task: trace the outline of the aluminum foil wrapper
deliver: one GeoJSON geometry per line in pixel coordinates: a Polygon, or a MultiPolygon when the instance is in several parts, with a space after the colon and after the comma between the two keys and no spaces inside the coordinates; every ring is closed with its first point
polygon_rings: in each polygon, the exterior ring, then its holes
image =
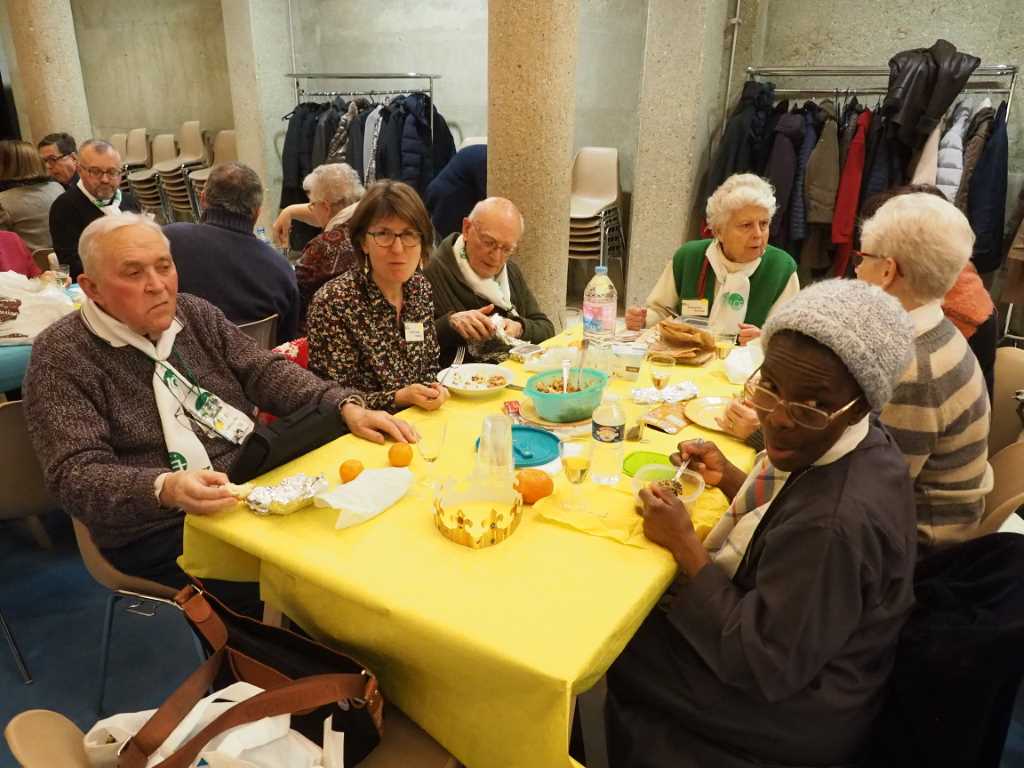
{"type": "Polygon", "coordinates": [[[691,382],[686,381],[676,384],[672,384],[660,391],[653,387],[647,388],[636,388],[632,390],[633,401],[638,404],[675,403],[695,398],[698,394],[698,388],[691,382]]]}
{"type": "Polygon", "coordinates": [[[323,473],[311,478],[302,472],[284,479],[275,485],[254,487],[244,501],[258,515],[276,514],[281,515],[289,514],[312,503],[314,496],[327,488],[327,482],[323,473]]]}

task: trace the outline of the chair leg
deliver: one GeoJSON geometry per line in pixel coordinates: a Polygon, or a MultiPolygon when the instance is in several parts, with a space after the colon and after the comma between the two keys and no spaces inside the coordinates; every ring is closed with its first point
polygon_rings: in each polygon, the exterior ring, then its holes
{"type": "Polygon", "coordinates": [[[98,694],[96,706],[96,712],[99,717],[103,717],[103,702],[105,691],[110,642],[115,606],[122,596],[112,593],[108,598],[102,631],[100,650],[100,660],[98,678],[98,694]]]}
{"type": "Polygon", "coordinates": [[[3,615],[2,611],[0,611],[0,625],[9,645],[16,664],[25,684],[30,684],[33,682],[26,665],[23,657],[12,633],[3,615]]]}

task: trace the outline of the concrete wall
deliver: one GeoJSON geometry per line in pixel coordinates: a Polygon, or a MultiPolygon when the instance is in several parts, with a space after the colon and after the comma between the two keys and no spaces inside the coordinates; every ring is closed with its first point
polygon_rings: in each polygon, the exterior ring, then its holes
{"type": "Polygon", "coordinates": [[[147,2],[125,2],[121,0],[72,0],[73,14],[90,113],[96,134],[104,137],[138,127],[148,127],[151,134],[173,132],[186,120],[199,119],[204,130],[214,131],[234,126],[220,0],[151,0],[147,2]]]}
{"type": "MultiPolygon", "coordinates": [[[[1019,0],[933,0],[927,3],[874,0],[859,3],[846,0],[817,0],[811,12],[806,0],[753,0],[767,5],[762,33],[764,63],[783,66],[843,64],[887,66],[888,58],[898,51],[916,47],[928,47],[939,37],[945,38],[962,50],[980,57],[983,64],[1024,64],[1024,3],[1019,0]]],[[[1015,97],[1008,128],[1010,147],[1011,197],[1020,184],[1020,175],[1024,170],[1024,109],[1015,97]]],[[[783,78],[776,78],[777,85],[782,86],[783,78]]],[[[998,106],[999,95],[992,100],[998,106]]],[[[885,85],[885,79],[875,82],[885,85]]]]}
{"type": "MultiPolygon", "coordinates": [[[[405,0],[378,0],[371,5],[360,0],[292,0],[297,68],[303,71],[395,72],[412,71],[439,73],[445,76],[435,84],[436,105],[452,127],[457,144],[461,136],[487,135],[487,0],[424,0],[413,4],[405,0]]],[[[642,62],[647,0],[581,0],[578,51],[575,146],[617,146],[620,151],[621,180],[625,189],[632,188],[632,164],[636,141],[636,111],[642,62]]],[[[315,81],[311,84],[326,91],[359,85],[315,81]]],[[[372,87],[408,87],[404,84],[373,82],[372,87]]]]}

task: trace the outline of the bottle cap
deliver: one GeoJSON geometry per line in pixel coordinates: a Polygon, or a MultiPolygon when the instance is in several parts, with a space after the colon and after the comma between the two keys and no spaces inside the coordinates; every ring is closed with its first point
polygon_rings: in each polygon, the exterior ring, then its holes
{"type": "Polygon", "coordinates": [[[607,275],[608,271],[608,267],[605,265],[599,265],[595,267],[595,275],[607,275]]]}

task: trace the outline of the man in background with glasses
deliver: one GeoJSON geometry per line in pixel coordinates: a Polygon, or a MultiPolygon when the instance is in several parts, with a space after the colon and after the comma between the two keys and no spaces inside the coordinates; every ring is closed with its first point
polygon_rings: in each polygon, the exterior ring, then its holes
{"type": "Polygon", "coordinates": [[[78,169],[80,177],[67,191],[55,200],[50,210],[49,226],[54,249],[60,263],[69,265],[71,278],[76,280],[82,272],[82,264],[78,252],[78,240],[88,224],[104,215],[112,215],[127,211],[139,212],[139,207],[130,191],[123,191],[119,188],[123,169],[121,156],[109,142],[96,139],[90,139],[81,145],[78,155],[78,169]]]}
{"type": "Polygon", "coordinates": [[[432,286],[438,339],[441,350],[441,366],[448,366],[460,346],[469,346],[465,362],[503,359],[512,338],[538,344],[554,335],[554,325],[542,311],[519,268],[510,258],[514,256],[524,229],[523,215],[512,202],[503,198],[488,198],[478,203],[463,221],[461,233],[454,233],[442,240],[424,271],[432,286]]]}
{"type": "Polygon", "coordinates": [[[37,144],[37,149],[49,175],[53,180],[61,184],[66,190],[77,184],[79,177],[77,148],[75,140],[71,135],[63,132],[49,134],[43,137],[37,144]]]}

